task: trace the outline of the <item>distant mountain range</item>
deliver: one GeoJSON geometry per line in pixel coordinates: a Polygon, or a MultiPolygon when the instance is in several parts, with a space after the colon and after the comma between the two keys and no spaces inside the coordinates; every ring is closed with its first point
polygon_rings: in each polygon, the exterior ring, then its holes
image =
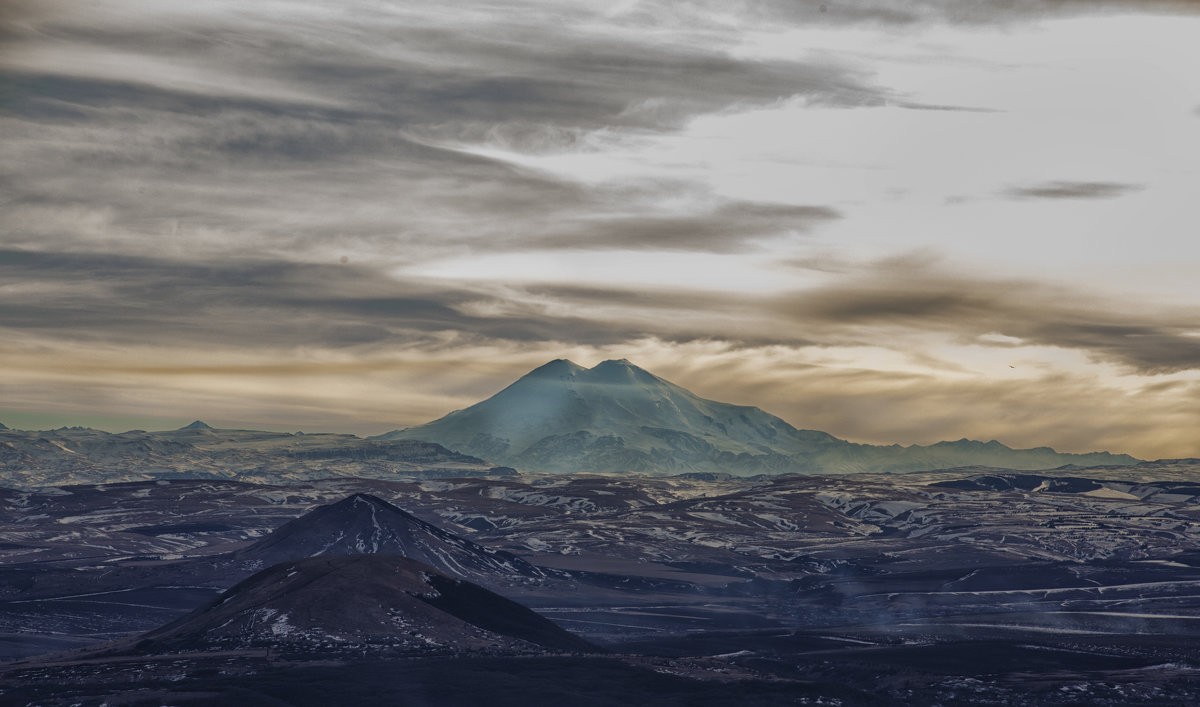
{"type": "Polygon", "coordinates": [[[899,472],[975,466],[1028,470],[1072,466],[1117,466],[1138,463],[1132,456],[1102,452],[1066,455],[1049,448],[1013,449],[996,441],[982,442],[965,439],[922,446],[881,446],[851,443],[820,431],[798,429],[761,409],[706,400],[625,360],[607,360],[590,369],[561,358],[533,370],[489,399],[424,425],[390,432],[374,439],[385,440],[421,440],[520,469],[558,473],[726,473],[737,475],[804,473],[899,472]]]}
{"type": "Polygon", "coordinates": [[[402,440],[369,440],[346,434],[311,434],[215,429],[199,420],[178,430],[151,432],[136,430],[115,434],[99,430],[77,427],[40,431],[0,429],[0,487],[33,488],[55,485],[181,478],[235,479],[248,482],[270,483],[343,477],[392,478],[402,475],[424,478],[506,474],[516,473],[509,469],[496,469],[487,461],[448,450],[430,442],[402,440]]]}
{"type": "Polygon", "coordinates": [[[181,478],[215,478],[264,483],[275,483],[343,477],[393,479],[401,476],[423,478],[516,474],[515,469],[538,472],[673,475],[686,473],[743,475],[805,473],[905,472],[966,467],[1036,470],[1064,467],[1128,466],[1140,462],[1131,456],[1104,452],[1065,454],[1049,448],[1013,449],[995,441],[962,440],[919,446],[855,444],[820,431],[799,429],[758,408],[706,400],[625,360],[609,360],[588,369],[561,358],[535,369],[489,399],[426,424],[365,439],[349,434],[312,434],[216,429],[199,420],[177,430],[154,432],[135,430],[117,434],[77,426],[44,431],[12,430],[0,424],[0,487],[35,488],[55,485],[181,478]]]}

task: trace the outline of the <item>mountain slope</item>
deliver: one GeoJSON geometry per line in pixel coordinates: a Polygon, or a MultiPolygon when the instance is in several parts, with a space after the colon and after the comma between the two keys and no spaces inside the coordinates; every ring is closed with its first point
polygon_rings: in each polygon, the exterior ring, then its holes
{"type": "Polygon", "coordinates": [[[589,370],[566,360],[555,360],[531,372],[491,398],[426,425],[383,435],[384,439],[438,440],[441,445],[532,470],[560,472],[585,471],[602,473],[630,471],[656,473],[733,470],[753,473],[790,470],[794,463],[787,458],[798,449],[814,449],[845,444],[824,432],[796,429],[784,421],[757,408],[705,400],[624,360],[604,362],[589,370]]]}
{"type": "Polygon", "coordinates": [[[392,555],[349,555],[311,558],[279,564],[257,574],[226,591],[219,600],[136,640],[136,652],[147,652],[261,646],[292,650],[350,650],[368,647],[417,652],[493,648],[525,650],[537,647],[566,650],[587,650],[590,645],[527,608],[469,582],[454,578],[409,558],[392,555]]]}
{"type": "Polygon", "coordinates": [[[542,576],[538,569],[510,553],[491,550],[428,523],[373,495],[358,493],[332,504],[319,507],[285,524],[257,542],[232,554],[231,559],[256,562],[261,567],[310,557],[362,554],[391,554],[403,556],[433,567],[448,574],[487,584],[503,579],[542,576]]]}
{"type": "Polygon", "coordinates": [[[1016,469],[1041,469],[1069,464],[1094,465],[1137,463],[1132,457],[1102,453],[1083,455],[1059,454],[1049,449],[1013,450],[997,442],[980,443],[964,440],[921,447],[856,445],[819,431],[799,429],[755,407],[734,405],[701,398],[624,360],[608,360],[588,370],[562,358],[539,367],[487,400],[429,423],[383,435],[379,439],[433,441],[448,448],[525,469],[548,472],[641,473],[722,472],[743,475],[796,472],[906,471],[974,465],[1007,466],[1016,469]]]}

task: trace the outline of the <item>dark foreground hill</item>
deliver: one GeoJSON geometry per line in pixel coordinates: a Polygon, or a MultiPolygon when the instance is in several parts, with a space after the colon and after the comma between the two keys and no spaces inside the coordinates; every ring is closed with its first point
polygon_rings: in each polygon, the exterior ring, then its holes
{"type": "Polygon", "coordinates": [[[589,369],[558,359],[535,369],[492,397],[427,424],[381,435],[380,440],[423,440],[498,463],[540,472],[638,473],[669,474],[697,472],[741,474],[895,472],[987,465],[1012,469],[1048,469],[1070,464],[1087,466],[1133,464],[1136,458],[1106,453],[1062,454],[1048,448],[1016,450],[994,441],[984,443],[965,439],[926,446],[877,446],[851,443],[820,431],[799,429],[758,408],[706,400],[625,360],[609,360],[589,369]]]}
{"type": "MultiPolygon", "coordinates": [[[[0,647],[15,648],[22,635],[59,654],[35,658],[30,650],[9,653],[24,661],[0,665],[0,704],[113,705],[476,705],[796,705],[1147,705],[1200,704],[1196,667],[1200,665],[1200,489],[1196,462],[1130,468],[1031,474],[994,469],[889,476],[789,477],[749,480],[632,477],[473,479],[418,483],[341,481],[259,488],[228,482],[175,481],[0,493],[5,561],[0,567],[0,647]],[[304,630],[295,612],[346,602],[351,626],[370,610],[355,603],[366,582],[354,577],[284,606],[265,593],[247,612],[267,609],[218,642],[183,640],[173,648],[102,654],[79,646],[98,637],[118,639],[172,622],[201,605],[215,607],[211,581],[181,574],[185,562],[155,556],[190,553],[189,569],[257,540],[266,529],[358,492],[385,498],[428,518],[478,528],[471,540],[517,552],[553,575],[546,580],[512,582],[514,598],[607,648],[605,656],[463,651],[414,626],[411,644],[357,639],[322,629],[317,648],[287,639],[304,630]],[[61,591],[46,594],[49,574],[61,591]]],[[[284,564],[277,581],[303,581],[306,562],[342,562],[321,557],[284,564]]],[[[245,614],[207,623],[208,629],[231,630],[245,614]]],[[[455,602],[503,616],[482,600],[455,602]]]]}
{"type": "Polygon", "coordinates": [[[431,566],[451,575],[487,583],[503,578],[538,577],[543,574],[535,567],[508,552],[492,550],[426,522],[371,494],[357,493],[335,503],[319,507],[283,525],[252,545],[232,554],[230,559],[255,562],[260,567],[310,557],[361,554],[390,554],[403,556],[431,566]]]}
{"type": "Polygon", "coordinates": [[[523,606],[472,583],[449,576],[415,560],[393,555],[351,555],[313,558],[279,564],[257,574],[226,591],[220,599],[164,627],[143,635],[133,643],[132,651],[143,653],[231,648],[267,647],[287,651],[339,651],[377,648],[409,652],[435,652],[494,649],[507,650],[587,650],[591,645],[523,606]]]}

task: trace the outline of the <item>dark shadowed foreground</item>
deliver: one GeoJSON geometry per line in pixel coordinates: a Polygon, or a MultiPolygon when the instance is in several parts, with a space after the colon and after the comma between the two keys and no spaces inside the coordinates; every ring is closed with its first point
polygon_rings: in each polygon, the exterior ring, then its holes
{"type": "Polygon", "coordinates": [[[1064,469],[1036,472],[972,469],[894,476],[721,478],[710,475],[672,477],[515,475],[387,481],[345,478],[270,486],[215,480],[167,480],[0,492],[0,647],[11,661],[0,668],[2,704],[288,705],[773,704],[885,705],[889,704],[1126,705],[1190,704],[1200,699],[1200,487],[1188,481],[1197,465],[1181,461],[1115,469],[1064,469]]]}

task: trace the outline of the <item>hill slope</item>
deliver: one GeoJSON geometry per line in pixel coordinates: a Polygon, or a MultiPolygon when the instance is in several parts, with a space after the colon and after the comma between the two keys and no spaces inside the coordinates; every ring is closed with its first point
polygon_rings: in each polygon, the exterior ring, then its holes
{"type": "Polygon", "coordinates": [[[986,443],[963,440],[920,447],[857,445],[819,431],[798,429],[761,409],[707,400],[623,360],[610,360],[588,369],[561,358],[539,367],[487,400],[429,423],[379,436],[387,440],[424,440],[510,466],[545,472],[642,473],[722,472],[743,475],[763,473],[841,473],[861,471],[905,471],[980,465],[1025,469],[1045,469],[1069,464],[1108,465],[1137,463],[1132,457],[1104,452],[1084,455],[1060,454],[1048,448],[1014,450],[994,441],[986,443]]]}
{"type": "Polygon", "coordinates": [[[400,555],[433,567],[448,574],[486,583],[502,579],[542,576],[538,569],[510,553],[491,550],[428,523],[373,495],[359,492],[336,503],[321,506],[285,524],[255,543],[232,554],[232,559],[256,561],[262,567],[309,557],[363,554],[387,554],[400,555]]]}
{"type": "Polygon", "coordinates": [[[415,560],[393,555],[347,555],[311,558],[279,564],[257,574],[226,591],[219,600],[136,640],[136,652],[153,652],[228,647],[268,646],[286,650],[343,650],[370,647],[417,652],[495,648],[527,650],[536,647],[567,650],[586,650],[589,644],[523,606],[469,582],[453,578],[415,560]]]}

